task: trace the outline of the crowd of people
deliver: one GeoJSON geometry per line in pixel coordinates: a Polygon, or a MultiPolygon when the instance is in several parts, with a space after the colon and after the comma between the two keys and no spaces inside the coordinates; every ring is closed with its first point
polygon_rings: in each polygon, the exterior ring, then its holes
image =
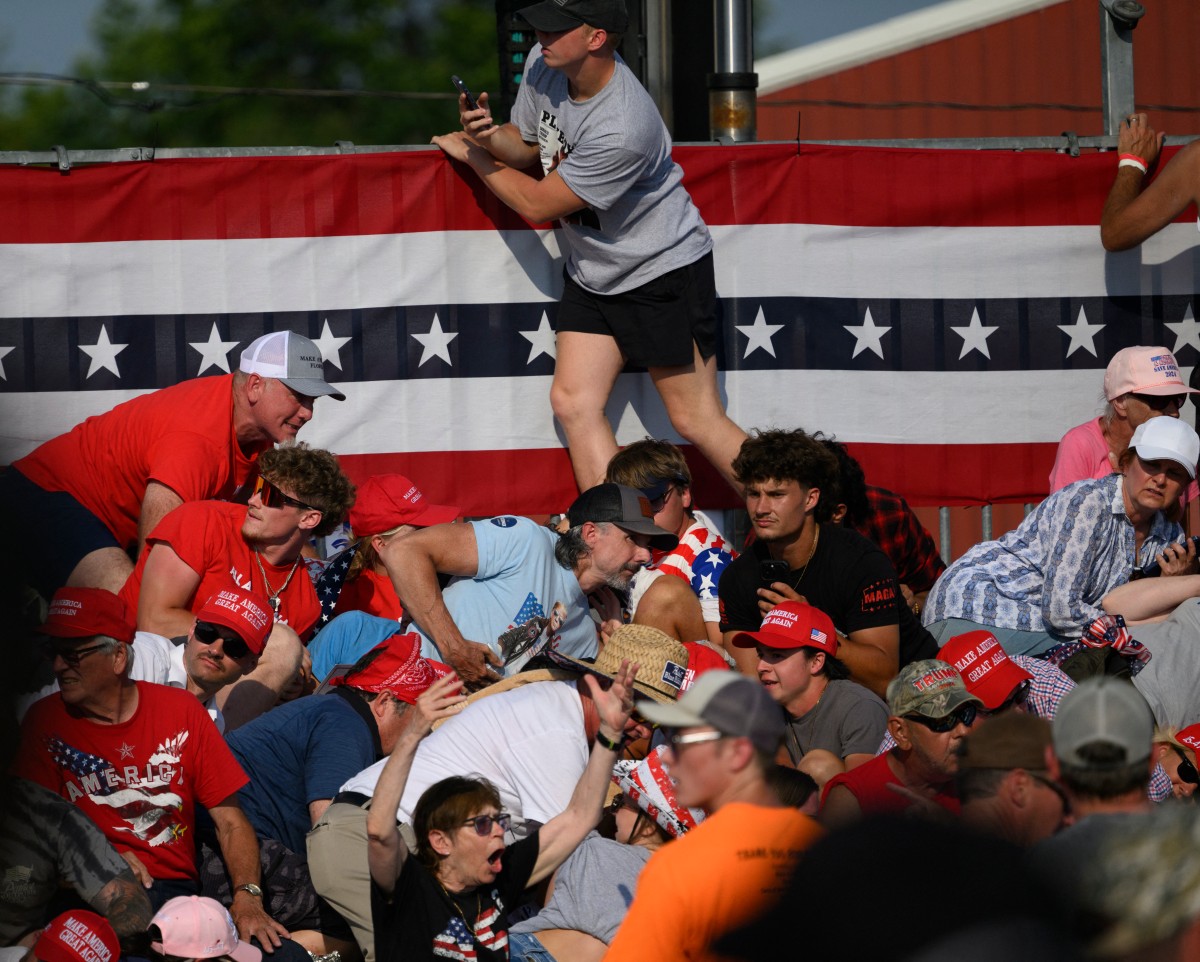
{"type": "MultiPolygon", "coordinates": [[[[1191,804],[1200,781],[1200,560],[1180,521],[1195,498],[1200,436],[1178,416],[1192,390],[1165,347],[1130,346],[1114,355],[1104,378],[1105,411],[1063,438],[1046,497],[1015,530],[971,549],[948,566],[902,496],[872,484],[843,443],[796,427],[744,431],[725,416],[716,385],[712,238],[682,185],[660,117],[614,50],[629,20],[623,0],[545,0],[521,11],[539,37],[510,123],[496,124],[486,100],[459,99],[461,129],[434,142],[530,220],[559,220],[567,254],[552,405],[565,430],[580,495],[548,524],[510,514],[469,520],[398,473],[350,480],[336,455],[295,440],[323,396],[345,399],[326,379],[319,346],[294,331],[271,331],[248,345],[235,374],[197,379],[128,401],[45,443],[0,474],[5,537],[27,549],[3,579],[13,632],[12,709],[0,712],[0,961],[112,962],[117,959],[321,962],[526,959],[545,962],[863,957],[1195,958],[1200,942],[1200,832],[1191,804]],[[675,427],[743,496],[751,535],[736,546],[698,506],[683,450],[651,437],[619,449],[602,408],[625,363],[647,367],[675,427]],[[937,923],[914,924],[932,889],[905,876],[938,881],[937,923]]],[[[1162,142],[1137,114],[1122,126],[1122,164],[1105,213],[1105,243],[1136,243],[1179,212],[1176,195],[1140,185],[1162,142]]],[[[1187,178],[1188,151],[1170,179],[1187,178]]]]}

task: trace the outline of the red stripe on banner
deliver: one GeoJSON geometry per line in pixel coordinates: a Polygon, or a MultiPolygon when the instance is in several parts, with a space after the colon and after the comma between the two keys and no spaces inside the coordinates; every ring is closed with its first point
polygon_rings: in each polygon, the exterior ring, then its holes
{"type": "MultiPolygon", "coordinates": [[[[544,515],[565,512],[577,495],[567,453],[563,448],[511,451],[428,452],[338,456],[341,465],[357,485],[376,473],[401,473],[411,478],[432,502],[457,504],[466,516],[481,517],[499,514],[544,515]]],[[[847,444],[850,452],[859,460],[870,483],[896,491],[915,506],[936,505],[958,506],[1010,502],[1038,502],[1045,496],[1056,444],[930,445],[847,444]]],[[[744,504],[694,448],[685,448],[697,504],[702,509],[740,508],[744,504]]]]}
{"type": "MultiPolygon", "coordinates": [[[[240,239],[525,228],[528,224],[498,201],[474,174],[431,149],[387,154],[163,160],[74,167],[67,176],[49,168],[7,167],[0,169],[0,243],[70,243],[148,240],[240,239]]],[[[1042,226],[1098,224],[1102,202],[1115,173],[1115,154],[1071,156],[1048,153],[831,147],[757,144],[727,147],[697,146],[676,149],[688,187],[711,225],[801,223],[859,226],[1042,226]]]]}

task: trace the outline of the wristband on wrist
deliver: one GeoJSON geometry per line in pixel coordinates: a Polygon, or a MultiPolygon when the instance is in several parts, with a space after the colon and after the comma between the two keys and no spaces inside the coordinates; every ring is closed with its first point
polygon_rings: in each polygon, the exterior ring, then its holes
{"type": "Polygon", "coordinates": [[[1126,153],[1119,155],[1119,162],[1118,167],[1132,167],[1140,170],[1142,174],[1148,173],[1148,166],[1145,160],[1138,156],[1133,154],[1126,153]]]}
{"type": "Polygon", "coordinates": [[[606,750],[614,752],[619,752],[624,748],[625,742],[624,736],[617,740],[611,739],[602,732],[598,730],[595,739],[596,743],[606,750]]]}

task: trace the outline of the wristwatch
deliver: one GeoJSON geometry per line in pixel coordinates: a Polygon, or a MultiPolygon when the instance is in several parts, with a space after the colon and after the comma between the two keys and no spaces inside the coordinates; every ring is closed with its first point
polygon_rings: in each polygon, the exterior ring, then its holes
{"type": "Polygon", "coordinates": [[[263,898],[263,892],[260,886],[254,883],[246,883],[236,888],[235,892],[239,892],[244,891],[257,898],[263,898]]]}

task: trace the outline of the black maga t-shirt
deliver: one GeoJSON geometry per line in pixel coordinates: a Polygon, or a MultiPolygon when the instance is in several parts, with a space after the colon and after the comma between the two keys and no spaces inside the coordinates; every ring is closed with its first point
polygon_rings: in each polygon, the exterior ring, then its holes
{"type": "MultiPolygon", "coordinates": [[[[899,624],[899,667],[919,659],[936,657],[937,644],[904,602],[892,564],[880,549],[857,532],[834,525],[821,526],[817,546],[806,569],[794,569],[781,580],[829,616],[840,633],[847,636],[859,630],[899,624]]],[[[718,585],[721,631],[755,631],[761,626],[762,615],[758,607],[757,589],[765,586],[758,562],[769,557],[766,543],[758,542],[727,566],[718,585]]]]}
{"type": "Polygon", "coordinates": [[[418,962],[422,960],[481,960],[485,962],[506,962],[509,958],[506,915],[527,885],[539,853],[539,836],[535,833],[505,849],[500,874],[493,883],[463,895],[448,895],[429,871],[412,855],[405,861],[390,902],[373,882],[371,887],[372,909],[377,959],[381,962],[418,962]]]}

